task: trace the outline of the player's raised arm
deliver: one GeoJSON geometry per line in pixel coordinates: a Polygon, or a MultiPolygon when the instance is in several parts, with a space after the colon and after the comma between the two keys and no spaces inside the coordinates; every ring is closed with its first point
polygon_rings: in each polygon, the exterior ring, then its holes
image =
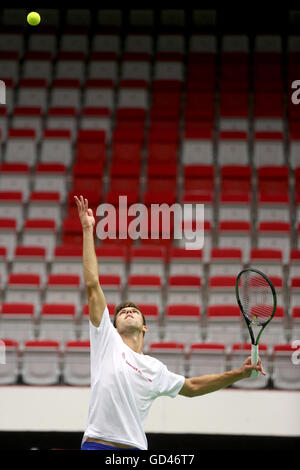
{"type": "Polygon", "coordinates": [[[78,197],[74,196],[78,208],[78,212],[83,231],[83,272],[89,307],[89,314],[92,324],[97,327],[100,325],[103,313],[106,306],[106,300],[100,285],[99,280],[98,264],[95,252],[94,235],[95,218],[94,218],[92,209],[88,208],[88,200],[83,198],[83,196],[78,197]]]}

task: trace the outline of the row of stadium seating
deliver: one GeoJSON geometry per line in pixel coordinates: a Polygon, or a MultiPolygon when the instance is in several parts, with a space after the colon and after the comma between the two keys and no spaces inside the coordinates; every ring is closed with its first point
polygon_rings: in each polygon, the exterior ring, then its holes
{"type": "MultiPolygon", "coordinates": [[[[90,357],[88,341],[73,341],[66,343],[63,353],[60,349],[59,343],[54,341],[27,341],[21,354],[16,342],[7,340],[1,345],[5,347],[6,365],[1,365],[0,374],[0,384],[22,383],[33,385],[54,385],[59,384],[87,386],[90,384],[90,357]]],[[[208,373],[219,373],[225,370],[240,367],[242,362],[250,353],[249,344],[234,344],[227,355],[224,344],[209,343],[196,343],[190,346],[188,352],[184,352],[184,343],[153,343],[148,346],[147,352],[165,363],[170,370],[188,377],[197,376],[208,373]]],[[[300,385],[297,364],[297,349],[291,345],[275,345],[270,358],[266,358],[266,346],[261,344],[260,353],[267,375],[256,378],[245,379],[234,384],[233,387],[255,389],[267,388],[271,381],[274,388],[285,389],[298,389],[300,385]]]]}

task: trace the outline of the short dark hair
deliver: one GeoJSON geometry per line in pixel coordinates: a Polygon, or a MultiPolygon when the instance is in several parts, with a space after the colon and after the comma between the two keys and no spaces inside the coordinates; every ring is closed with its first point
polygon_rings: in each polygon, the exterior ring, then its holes
{"type": "Polygon", "coordinates": [[[144,316],[137,304],[133,303],[135,302],[128,301],[124,301],[122,302],[116,306],[113,320],[113,324],[116,329],[116,319],[117,315],[123,308],[130,307],[136,308],[141,314],[143,319],[143,324],[146,325],[146,321],[144,316]]]}

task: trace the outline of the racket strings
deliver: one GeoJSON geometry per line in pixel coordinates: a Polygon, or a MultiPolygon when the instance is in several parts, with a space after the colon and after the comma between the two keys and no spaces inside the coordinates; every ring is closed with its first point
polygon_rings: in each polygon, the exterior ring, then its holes
{"type": "Polygon", "coordinates": [[[245,313],[252,323],[258,325],[262,325],[268,321],[273,312],[274,303],[272,290],[267,280],[257,272],[247,271],[240,276],[239,289],[240,300],[245,313]]]}

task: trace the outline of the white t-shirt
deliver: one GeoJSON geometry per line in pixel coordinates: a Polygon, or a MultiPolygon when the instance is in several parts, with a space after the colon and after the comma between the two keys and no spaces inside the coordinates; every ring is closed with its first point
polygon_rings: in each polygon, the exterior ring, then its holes
{"type": "Polygon", "coordinates": [[[146,436],[143,427],[151,405],[154,399],[161,395],[176,397],[184,383],[186,377],[170,372],[162,362],[151,356],[137,353],[124,343],[120,335],[112,324],[107,307],[106,306],[100,325],[96,328],[90,321],[91,386],[91,390],[87,429],[84,434],[82,442],[88,437],[129,445],[146,451],[148,447],[146,436]]]}

